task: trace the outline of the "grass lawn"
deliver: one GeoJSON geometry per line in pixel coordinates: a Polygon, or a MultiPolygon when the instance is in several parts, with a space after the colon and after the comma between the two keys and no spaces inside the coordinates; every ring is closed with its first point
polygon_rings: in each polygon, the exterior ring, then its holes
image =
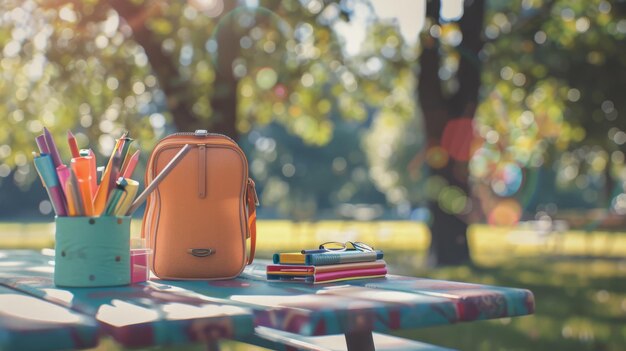
{"type": "MultiPolygon", "coordinates": [[[[321,242],[333,240],[361,240],[383,249],[392,273],[531,289],[536,297],[536,314],[531,316],[404,331],[394,334],[435,344],[463,350],[623,350],[626,343],[626,234],[597,232],[588,233],[571,231],[563,234],[562,239],[552,238],[544,244],[511,242],[508,235],[514,229],[476,225],[471,227],[469,238],[474,264],[468,266],[428,269],[422,265],[429,240],[427,229],[420,224],[405,222],[380,222],[368,223],[329,221],[314,223],[293,223],[285,221],[260,221],[258,243],[259,257],[267,257],[276,250],[284,251],[306,247],[314,247],[321,242]]],[[[52,245],[52,224],[31,224],[1,223],[0,228],[0,247],[42,247],[52,245]]],[[[223,350],[260,350],[257,348],[232,342],[223,342],[223,350]]],[[[108,340],[97,349],[102,350],[118,349],[108,340]]],[[[133,234],[139,233],[139,222],[133,224],[133,234]]],[[[199,345],[184,349],[204,349],[199,345]]]]}

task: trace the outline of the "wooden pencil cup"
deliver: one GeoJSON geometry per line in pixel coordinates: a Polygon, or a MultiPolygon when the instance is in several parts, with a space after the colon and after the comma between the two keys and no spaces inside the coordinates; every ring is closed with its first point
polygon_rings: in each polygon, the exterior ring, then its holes
{"type": "Polygon", "coordinates": [[[73,287],[100,287],[125,285],[130,284],[130,217],[101,216],[103,217],[56,217],[56,233],[54,282],[56,286],[73,287]]]}

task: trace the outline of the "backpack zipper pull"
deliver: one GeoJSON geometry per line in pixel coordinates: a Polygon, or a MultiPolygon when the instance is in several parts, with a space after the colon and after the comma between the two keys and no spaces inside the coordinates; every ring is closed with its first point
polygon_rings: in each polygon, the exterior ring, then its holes
{"type": "Polygon", "coordinates": [[[195,130],[194,135],[200,137],[205,137],[209,134],[207,130],[203,129],[197,129],[199,130],[195,130]]]}

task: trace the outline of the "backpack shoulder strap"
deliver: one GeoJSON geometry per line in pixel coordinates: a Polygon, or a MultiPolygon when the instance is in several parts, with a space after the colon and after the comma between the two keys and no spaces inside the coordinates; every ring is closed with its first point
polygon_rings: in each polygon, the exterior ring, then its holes
{"type": "Polygon", "coordinates": [[[256,207],[259,203],[254,181],[250,178],[248,178],[247,190],[246,192],[248,212],[248,225],[249,233],[251,241],[250,251],[248,259],[248,265],[252,263],[255,255],[256,237],[256,207]]]}

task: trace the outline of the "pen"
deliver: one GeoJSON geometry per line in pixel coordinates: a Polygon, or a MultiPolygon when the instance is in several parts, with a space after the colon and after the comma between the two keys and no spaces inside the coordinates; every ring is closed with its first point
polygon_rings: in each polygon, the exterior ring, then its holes
{"type": "Polygon", "coordinates": [[[73,158],[80,157],[79,151],[76,140],[74,136],[70,130],[67,131],[67,135],[68,143],[70,148],[71,154],[73,158]]]}
{"type": "Polygon", "coordinates": [[[304,254],[311,254],[324,253],[329,252],[329,250],[323,249],[311,249],[309,250],[302,250],[301,253],[304,254]]]}
{"type": "Polygon", "coordinates": [[[72,158],[71,163],[71,167],[76,176],[78,189],[79,189],[85,215],[88,216],[92,216],[97,215],[94,211],[93,203],[92,201],[91,178],[90,180],[89,160],[83,157],[76,158],[72,158]]]}
{"type": "Polygon", "coordinates": [[[170,161],[162,170],[152,181],[137,198],[132,204],[129,209],[126,215],[131,215],[147,198],[150,193],[155,190],[158,185],[175,167],[183,158],[186,154],[191,148],[190,144],[186,144],[170,161]]]}
{"type": "Polygon", "coordinates": [[[47,192],[55,212],[59,216],[66,216],[67,214],[65,207],[65,201],[62,189],[59,183],[51,156],[47,154],[42,154],[34,159],[35,167],[47,192]]]}
{"type": "Polygon", "coordinates": [[[45,139],[49,152],[49,154],[53,162],[54,168],[55,169],[62,164],[61,158],[57,147],[51,134],[48,129],[44,126],[44,135],[45,139]]]}

